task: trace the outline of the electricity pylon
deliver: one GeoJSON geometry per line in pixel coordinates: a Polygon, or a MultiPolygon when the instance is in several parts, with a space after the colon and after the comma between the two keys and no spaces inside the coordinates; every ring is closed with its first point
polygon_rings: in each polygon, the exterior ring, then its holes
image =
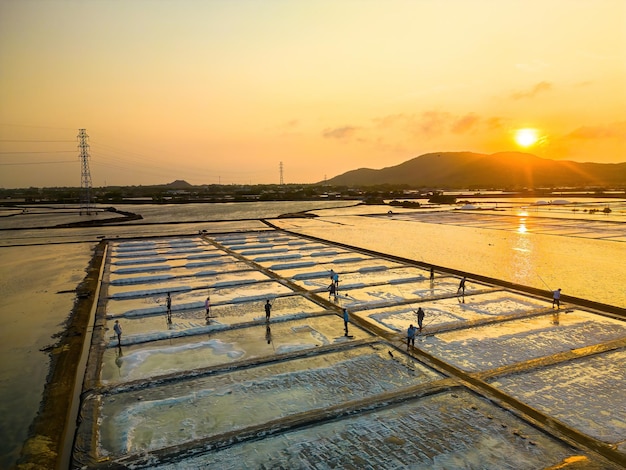
{"type": "Polygon", "coordinates": [[[81,179],[80,202],[80,215],[84,214],[89,215],[92,213],[91,204],[91,195],[90,195],[92,184],[89,166],[89,146],[87,142],[88,136],[86,133],[86,129],[80,129],[77,137],[79,142],[78,146],[80,153],[79,157],[81,160],[81,179]]]}

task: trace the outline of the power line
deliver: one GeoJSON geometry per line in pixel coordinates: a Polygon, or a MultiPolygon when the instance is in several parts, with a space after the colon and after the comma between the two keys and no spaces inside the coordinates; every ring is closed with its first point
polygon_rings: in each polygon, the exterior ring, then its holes
{"type": "MultiPolygon", "coordinates": [[[[185,162],[164,153],[162,149],[150,149],[144,146],[135,149],[136,145],[133,141],[128,146],[109,145],[107,141],[89,141],[89,154],[90,166],[123,174],[162,179],[172,177],[172,173],[180,173],[181,179],[190,175],[207,183],[227,180],[233,184],[238,181],[246,180],[251,177],[260,178],[270,176],[270,170],[261,171],[247,168],[225,169],[215,169],[208,159],[185,162]]],[[[8,139],[0,139],[0,144],[6,149],[0,152],[0,161],[13,158],[14,162],[0,163],[0,167],[7,166],[61,164],[77,163],[73,161],[42,161],[37,157],[71,156],[75,155],[76,150],[27,151],[23,150],[7,151],[7,147],[12,143],[18,148],[19,143],[24,148],[38,148],[34,145],[54,143],[57,149],[68,146],[56,146],[56,143],[70,143],[76,140],[66,140],[67,133],[62,131],[62,135],[51,135],[46,129],[66,130],[68,128],[8,124],[0,122],[0,131],[3,127],[32,128],[32,132],[22,135],[16,135],[14,140],[5,134],[8,139]],[[32,162],[26,160],[38,160],[32,162]]]]}
{"type": "Polygon", "coordinates": [[[40,154],[61,153],[75,153],[75,151],[10,151],[8,152],[0,152],[0,154],[4,155],[19,154],[40,154]]]}
{"type": "Polygon", "coordinates": [[[73,128],[56,127],[46,126],[23,125],[1,123],[0,122],[0,126],[5,127],[19,127],[26,128],[43,129],[64,130],[73,130],[73,128]]]}
{"type": "Polygon", "coordinates": [[[27,143],[72,143],[75,141],[69,140],[12,140],[0,139],[0,142],[27,143]]]}
{"type": "Polygon", "coordinates": [[[14,163],[0,163],[1,166],[29,165],[50,164],[72,163],[76,163],[75,159],[70,161],[66,161],[46,162],[34,162],[14,163]]]}

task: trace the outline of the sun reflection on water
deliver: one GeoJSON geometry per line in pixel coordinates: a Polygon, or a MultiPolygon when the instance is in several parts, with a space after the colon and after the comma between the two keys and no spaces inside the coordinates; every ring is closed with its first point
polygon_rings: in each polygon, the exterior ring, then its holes
{"type": "Polygon", "coordinates": [[[517,232],[523,234],[527,232],[526,221],[525,217],[520,220],[519,228],[518,226],[517,232]]]}

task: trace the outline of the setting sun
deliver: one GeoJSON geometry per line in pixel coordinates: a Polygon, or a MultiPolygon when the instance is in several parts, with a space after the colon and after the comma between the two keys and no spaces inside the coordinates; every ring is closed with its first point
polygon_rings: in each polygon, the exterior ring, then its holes
{"type": "Polygon", "coordinates": [[[527,128],[522,129],[518,129],[515,133],[515,140],[519,146],[524,147],[529,147],[538,142],[539,138],[537,129],[527,128]]]}

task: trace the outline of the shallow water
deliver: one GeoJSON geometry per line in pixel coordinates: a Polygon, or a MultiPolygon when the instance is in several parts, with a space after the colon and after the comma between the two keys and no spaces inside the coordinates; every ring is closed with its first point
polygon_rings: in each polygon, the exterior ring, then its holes
{"type": "Polygon", "coordinates": [[[325,407],[438,378],[438,374],[418,364],[410,368],[390,358],[386,351],[375,351],[369,345],[303,359],[297,359],[204,378],[177,383],[176,386],[156,387],[139,391],[131,391],[105,398],[102,403],[101,450],[106,454],[133,453],[182,443],[189,440],[210,436],[304,411],[325,407]],[[159,424],[159,433],[154,432],[155,423],[159,424]],[[363,374],[362,370],[370,370],[372,374],[363,374]],[[350,387],[346,386],[346,378],[350,378],[350,387]]]}
{"type": "MultiPolygon", "coordinates": [[[[626,224],[604,223],[605,231],[622,231],[624,241],[616,237],[603,238],[604,230],[598,237],[599,226],[594,222],[595,235],[579,236],[542,233],[541,229],[521,229],[523,220],[506,218],[496,222],[498,228],[482,226],[482,216],[466,214],[463,221],[454,214],[442,213],[437,215],[429,214],[416,214],[409,221],[404,217],[389,216],[375,217],[338,216],[330,218],[286,220],[276,221],[277,226],[296,232],[374,250],[431,264],[508,281],[551,291],[561,287],[564,294],[626,308],[626,290],[619,280],[626,278],[626,224]]],[[[528,221],[526,217],[524,227],[531,223],[541,228],[554,223],[545,219],[528,221]]],[[[585,229],[585,224],[578,222],[577,234],[585,229]]]]}
{"type": "MultiPolygon", "coordinates": [[[[499,367],[536,358],[555,354],[626,337],[626,326],[624,322],[602,317],[585,312],[575,310],[566,312],[545,315],[480,327],[472,328],[454,332],[440,333],[421,342],[420,348],[455,365],[465,371],[477,371],[499,367]]],[[[607,393],[598,389],[596,393],[607,393]]]]}
{"type": "MultiPolygon", "coordinates": [[[[274,322],[271,326],[256,325],[234,330],[224,330],[222,315],[217,308],[212,312],[216,318],[206,328],[206,335],[158,340],[148,344],[136,344],[125,347],[123,352],[114,347],[107,349],[104,354],[101,380],[106,384],[149,378],[160,374],[177,372],[214,366],[229,361],[234,361],[290,352],[296,350],[309,349],[335,343],[337,331],[337,319],[331,315],[309,318],[304,326],[295,320],[279,322],[274,322]]],[[[356,329],[353,333],[358,339],[370,336],[356,329]]],[[[199,324],[204,323],[204,311],[200,311],[196,314],[199,324]]],[[[312,304],[309,309],[311,313],[320,311],[320,307],[312,304]]],[[[163,325],[160,321],[153,331],[162,331],[163,325]]],[[[137,333],[126,328],[125,332],[131,336],[137,333]]],[[[292,307],[295,302],[288,302],[289,299],[282,299],[292,307]]],[[[304,304],[305,299],[297,299],[304,304]]],[[[151,328],[143,323],[143,328],[151,328]]],[[[126,322],[133,325],[138,322],[126,322]]]]}
{"type": "Polygon", "coordinates": [[[297,430],[266,437],[262,440],[247,442],[215,452],[210,460],[203,456],[191,457],[180,463],[155,464],[154,468],[165,470],[202,469],[281,468],[331,469],[336,468],[409,468],[419,470],[484,469],[534,470],[543,467],[554,458],[564,460],[574,453],[566,444],[548,438],[534,427],[512,420],[512,416],[488,401],[466,392],[448,392],[422,398],[417,402],[410,401],[405,404],[326,423],[310,428],[297,430]]]}
{"type": "Polygon", "coordinates": [[[73,291],[82,280],[93,251],[92,244],[74,244],[61,246],[10,247],[0,249],[0,292],[2,296],[0,307],[0,318],[2,322],[0,352],[0,468],[11,468],[27,435],[28,427],[38,410],[49,365],[49,353],[39,350],[55,343],[54,335],[61,331],[74,303],[75,295],[73,291]]]}
{"type": "Polygon", "coordinates": [[[513,375],[493,381],[493,385],[528,403],[535,408],[544,411],[548,410],[556,418],[569,425],[574,426],[591,436],[616,445],[621,452],[626,452],[626,400],[617,397],[622,397],[626,382],[624,371],[626,364],[626,352],[622,349],[597,356],[592,356],[551,366],[520,374],[513,375]],[[603,425],[598,425],[598,417],[603,417],[603,425]],[[571,406],[574,404],[584,404],[580,406],[571,406]]]}

